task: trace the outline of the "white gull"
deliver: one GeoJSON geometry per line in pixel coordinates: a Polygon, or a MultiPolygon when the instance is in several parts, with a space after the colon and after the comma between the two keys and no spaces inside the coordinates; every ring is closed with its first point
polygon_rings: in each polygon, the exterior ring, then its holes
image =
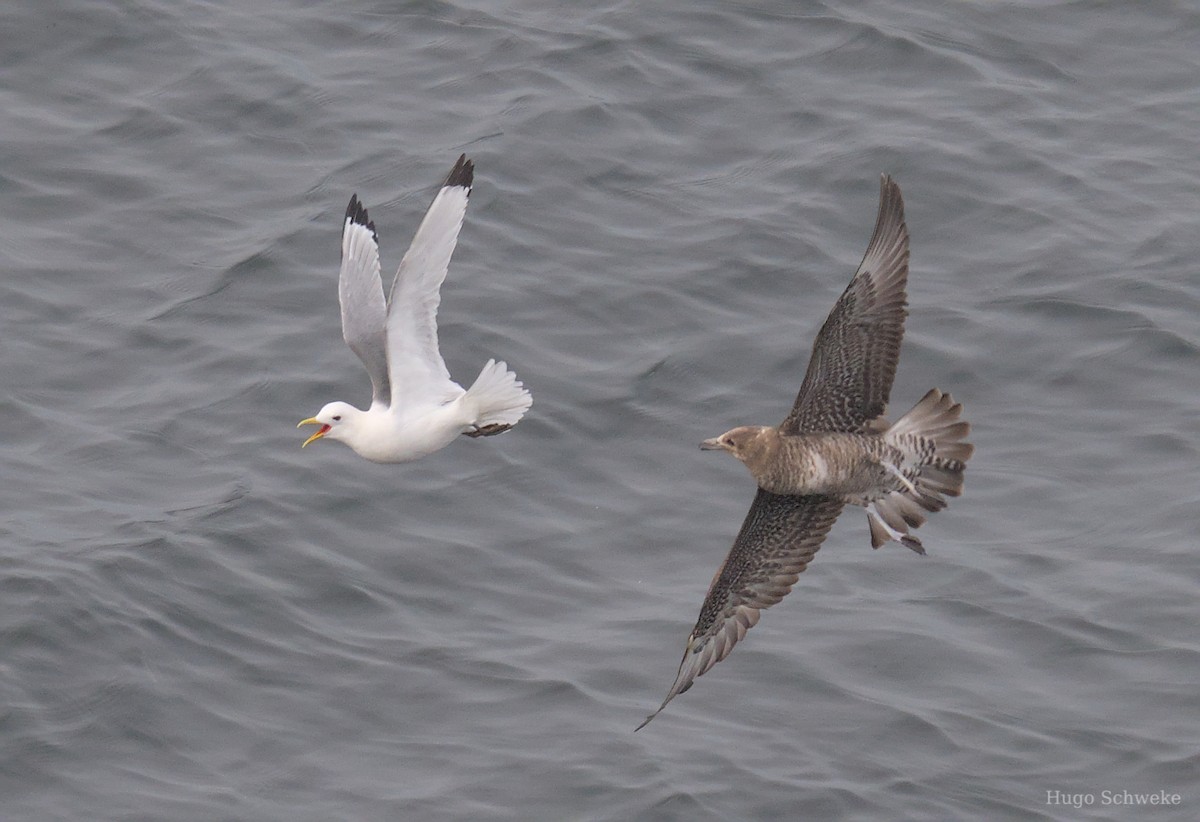
{"type": "Polygon", "coordinates": [[[443,448],[460,435],[475,437],[496,435],[516,425],[533,400],[504,362],[489,359],[468,391],[452,380],[440,353],[436,321],[440,292],[464,219],[473,177],[473,163],[464,156],[460,157],[431,204],[395,276],[389,300],[384,300],[376,229],[356,195],[351,197],[343,226],[339,295],[344,340],[365,365],[373,386],[372,402],[366,412],[344,402],[330,402],[315,416],[298,424],[322,426],[304,445],[321,438],[342,441],[367,460],[384,463],[412,461],[443,448]]]}

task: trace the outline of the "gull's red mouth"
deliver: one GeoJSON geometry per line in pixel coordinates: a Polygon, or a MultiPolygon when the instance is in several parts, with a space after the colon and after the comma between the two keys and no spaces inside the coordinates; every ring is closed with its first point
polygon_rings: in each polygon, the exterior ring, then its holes
{"type": "Polygon", "coordinates": [[[306,440],[301,446],[304,447],[316,440],[325,436],[331,429],[331,425],[319,423],[317,419],[308,419],[301,422],[297,427],[309,424],[320,424],[321,428],[306,440]]]}

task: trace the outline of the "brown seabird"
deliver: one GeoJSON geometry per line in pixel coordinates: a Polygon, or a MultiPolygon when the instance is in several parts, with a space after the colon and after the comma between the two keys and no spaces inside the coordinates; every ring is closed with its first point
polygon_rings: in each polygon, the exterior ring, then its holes
{"type": "Polygon", "coordinates": [[[923,555],[921,542],[908,532],[962,491],[964,468],[974,448],[964,440],[970,425],[961,419],[962,406],[935,387],[893,425],[884,418],[900,350],[906,311],[909,243],[900,188],[889,176],[883,175],[877,222],[862,263],[817,335],[807,371],[791,412],[779,426],[742,426],[701,443],[702,450],[726,450],[745,464],[760,487],[724,564],[714,577],[687,646],[675,681],[662,705],[638,727],[638,731],[726,655],[758,620],[762,610],[782,600],[814,556],[846,503],[866,507],[873,548],[893,540],[923,555]]]}

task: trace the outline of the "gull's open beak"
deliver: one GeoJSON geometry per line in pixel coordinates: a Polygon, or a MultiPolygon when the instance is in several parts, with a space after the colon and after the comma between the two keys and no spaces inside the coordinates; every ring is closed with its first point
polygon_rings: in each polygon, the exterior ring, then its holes
{"type": "Polygon", "coordinates": [[[318,420],[314,418],[309,418],[298,423],[297,428],[310,424],[321,425],[321,429],[308,438],[302,445],[302,448],[315,441],[325,436],[332,427],[322,423],[318,420]]]}
{"type": "Polygon", "coordinates": [[[724,450],[724,446],[720,442],[719,438],[710,438],[712,439],[707,439],[701,442],[700,447],[701,450],[724,450]]]}

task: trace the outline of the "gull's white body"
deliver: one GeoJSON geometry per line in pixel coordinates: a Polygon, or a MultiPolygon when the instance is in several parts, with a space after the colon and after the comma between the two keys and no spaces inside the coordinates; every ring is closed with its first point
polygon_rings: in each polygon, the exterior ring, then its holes
{"type": "Polygon", "coordinates": [[[464,394],[457,399],[445,404],[426,404],[395,409],[387,406],[373,406],[365,412],[341,402],[341,423],[334,426],[324,437],[342,441],[365,459],[383,463],[415,460],[441,449],[471,428],[473,416],[463,401],[464,394]]]}
{"type": "Polygon", "coordinates": [[[483,436],[503,432],[517,423],[532,403],[530,395],[503,362],[488,361],[468,391],[451,379],[438,348],[436,316],[442,286],[463,222],[473,176],[473,164],[462,155],[434,199],[400,265],[392,287],[390,300],[384,300],[375,227],[356,197],[352,197],[343,226],[342,261],[339,289],[344,340],[362,361],[372,380],[373,402],[366,412],[341,401],[328,404],[314,417],[300,423],[323,426],[305,444],[321,437],[342,441],[367,460],[386,463],[410,461],[440,450],[460,435],[483,436]]]}

